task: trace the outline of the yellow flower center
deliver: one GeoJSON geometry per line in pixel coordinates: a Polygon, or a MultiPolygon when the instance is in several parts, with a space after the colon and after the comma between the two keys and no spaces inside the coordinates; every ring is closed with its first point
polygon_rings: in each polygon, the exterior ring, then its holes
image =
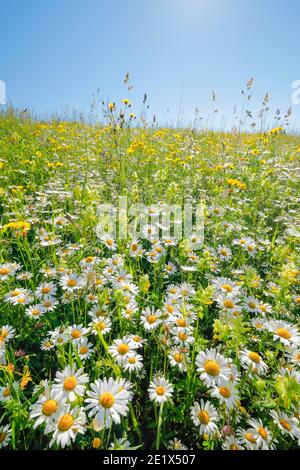
{"type": "Polygon", "coordinates": [[[225,299],[223,302],[224,307],[227,308],[233,308],[234,306],[234,305],[233,301],[229,299],[225,299]]]}
{"type": "Polygon", "coordinates": [[[168,312],[169,313],[173,313],[174,311],[174,307],[170,305],[167,305],[166,308],[168,312]]]}
{"type": "Polygon", "coordinates": [[[110,408],[114,405],[115,401],[114,395],[108,392],[104,392],[99,398],[99,402],[103,408],[109,409],[110,408]]]}
{"type": "Polygon", "coordinates": [[[280,328],[276,329],[275,333],[279,336],[283,338],[288,340],[289,339],[290,339],[292,335],[291,334],[287,329],[283,328],[280,328]]]}
{"type": "Polygon", "coordinates": [[[135,336],[131,339],[133,339],[133,341],[138,342],[142,339],[141,338],[140,336],[135,336]]]}
{"type": "Polygon", "coordinates": [[[119,354],[124,355],[129,351],[129,346],[127,344],[123,343],[118,346],[117,350],[119,354]]]}
{"type": "Polygon", "coordinates": [[[49,294],[51,292],[51,288],[49,287],[43,287],[41,290],[42,294],[49,294]]]}
{"type": "Polygon", "coordinates": [[[77,339],[81,337],[81,331],[77,329],[73,330],[71,334],[72,338],[77,339]]]}
{"type": "Polygon", "coordinates": [[[178,334],[178,338],[182,341],[186,341],[187,337],[187,334],[183,332],[181,332],[178,334]]]}
{"type": "Polygon", "coordinates": [[[282,419],[280,419],[279,422],[283,428],[287,430],[288,431],[292,430],[291,429],[291,426],[290,425],[286,420],[282,419]]]}
{"type": "Polygon", "coordinates": [[[222,288],[228,292],[230,293],[234,290],[233,289],[230,285],[226,284],[225,284],[221,286],[223,287],[222,288]]]}
{"type": "Polygon", "coordinates": [[[84,354],[88,353],[88,348],[85,346],[81,346],[79,352],[80,354],[84,354]]]}
{"type": "Polygon", "coordinates": [[[31,313],[33,316],[37,316],[41,314],[39,313],[41,313],[39,309],[33,309],[32,308],[31,313]]]}
{"type": "Polygon", "coordinates": [[[156,322],[157,318],[157,316],[155,315],[149,315],[147,318],[147,322],[150,324],[154,324],[156,322]]]}
{"type": "Polygon", "coordinates": [[[128,363],[131,364],[135,364],[136,362],[136,358],[135,357],[132,357],[128,358],[128,363]]]}
{"type": "Polygon", "coordinates": [[[179,353],[176,353],[174,356],[174,360],[179,363],[183,361],[183,354],[179,353]]]}
{"type": "Polygon", "coordinates": [[[10,389],[9,388],[5,388],[2,393],[3,397],[5,397],[5,398],[11,395],[10,389]]]}
{"type": "Polygon", "coordinates": [[[230,389],[224,386],[219,388],[219,393],[225,398],[229,398],[231,395],[230,389]]]}
{"type": "Polygon", "coordinates": [[[61,416],[58,422],[58,429],[62,432],[64,432],[68,430],[73,425],[74,419],[69,413],[65,414],[66,415],[61,416]]]}
{"type": "Polygon", "coordinates": [[[178,319],[177,321],[177,325],[180,327],[186,327],[186,320],[184,319],[178,319]]]}
{"type": "Polygon", "coordinates": [[[235,451],[239,450],[238,449],[238,446],[235,444],[231,444],[230,446],[230,450],[235,451]]]}
{"type": "Polygon", "coordinates": [[[255,303],[250,301],[249,303],[248,301],[248,304],[249,308],[254,309],[256,308],[256,304],[255,303]]]}
{"type": "Polygon", "coordinates": [[[49,307],[53,304],[49,301],[45,301],[43,304],[44,307],[49,307]]]}
{"type": "Polygon", "coordinates": [[[106,324],[104,322],[100,322],[95,325],[96,329],[102,331],[106,328],[106,324]]]}
{"type": "Polygon", "coordinates": [[[200,410],[198,413],[198,417],[200,422],[205,425],[207,425],[210,421],[210,417],[207,411],[203,410],[200,410]]]}
{"type": "Polygon", "coordinates": [[[56,400],[51,399],[46,401],[45,401],[42,407],[42,413],[46,416],[51,416],[57,410],[58,404],[56,400]]]}
{"type": "Polygon", "coordinates": [[[10,273],[10,269],[8,268],[0,268],[0,275],[4,275],[3,276],[8,274],[10,273]]]}
{"type": "Polygon", "coordinates": [[[256,439],[253,435],[252,433],[246,433],[245,435],[246,441],[247,439],[250,443],[254,444],[256,443],[256,439]]]}
{"type": "Polygon", "coordinates": [[[73,376],[68,376],[64,381],[64,389],[67,391],[73,391],[75,388],[77,384],[77,381],[75,377],[73,376]]]}
{"type": "Polygon", "coordinates": [[[94,258],[95,257],[89,256],[88,257],[87,256],[85,260],[88,264],[89,263],[93,262],[94,258]]]}
{"type": "Polygon", "coordinates": [[[156,391],[157,395],[161,396],[165,394],[165,387],[161,386],[157,386],[159,387],[156,387],[156,391]]]}
{"type": "Polygon", "coordinates": [[[215,377],[215,376],[219,375],[220,371],[220,367],[218,363],[214,360],[207,360],[206,362],[205,360],[204,368],[207,374],[208,374],[215,377]]]}
{"type": "Polygon", "coordinates": [[[74,279],[69,279],[67,282],[67,286],[70,287],[75,287],[77,285],[77,281],[74,279]]]}
{"type": "Polygon", "coordinates": [[[20,290],[16,290],[18,289],[15,290],[11,292],[11,297],[14,297],[19,295],[20,294],[20,290]]]}
{"type": "Polygon", "coordinates": [[[265,440],[267,440],[268,436],[267,432],[264,428],[260,427],[259,429],[258,427],[258,434],[265,440]]]}
{"type": "Polygon", "coordinates": [[[254,362],[258,364],[259,362],[260,364],[261,357],[255,352],[251,351],[250,353],[249,351],[248,357],[254,362]]]}

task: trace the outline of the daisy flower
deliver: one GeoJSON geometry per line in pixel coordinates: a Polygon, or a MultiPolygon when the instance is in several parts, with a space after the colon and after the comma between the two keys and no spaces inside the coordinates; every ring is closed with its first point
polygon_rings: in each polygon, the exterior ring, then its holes
{"type": "Polygon", "coordinates": [[[0,342],[2,341],[7,342],[14,337],[15,333],[15,329],[11,326],[9,325],[5,325],[1,327],[0,334],[0,342]]]}
{"type": "Polygon", "coordinates": [[[39,397],[36,403],[31,406],[30,419],[34,420],[33,429],[44,423],[48,425],[53,422],[56,416],[60,411],[62,403],[57,399],[57,395],[52,391],[48,383],[45,381],[44,387],[44,391],[39,397]]]}
{"type": "Polygon", "coordinates": [[[247,312],[252,313],[259,313],[260,311],[260,305],[258,300],[253,297],[246,297],[243,304],[243,307],[247,312]]]}
{"type": "Polygon", "coordinates": [[[199,353],[196,358],[196,362],[197,370],[200,374],[200,378],[207,386],[219,385],[223,379],[224,380],[227,381],[230,375],[230,369],[228,365],[228,362],[225,357],[220,354],[220,353],[213,349],[208,349],[199,353]]]}
{"type": "Polygon", "coordinates": [[[181,440],[175,437],[173,439],[169,441],[166,447],[169,450],[188,450],[188,449],[181,441],[181,440]]]}
{"type": "Polygon", "coordinates": [[[246,429],[238,428],[236,432],[237,437],[242,445],[245,445],[246,449],[249,450],[257,450],[259,449],[259,445],[257,437],[257,432],[254,428],[250,428],[246,429]]]}
{"type": "Polygon", "coordinates": [[[236,313],[240,313],[241,311],[241,307],[239,304],[239,300],[234,297],[221,295],[215,298],[215,299],[222,309],[226,312],[234,314],[236,313]]]}
{"type": "Polygon", "coordinates": [[[235,384],[229,381],[221,380],[218,386],[214,385],[212,390],[210,391],[212,397],[214,397],[218,398],[221,403],[225,403],[226,407],[229,409],[233,407],[239,398],[238,392],[235,386],[235,384]]]}
{"type": "Polygon", "coordinates": [[[121,365],[127,362],[127,360],[131,353],[133,351],[138,348],[137,344],[127,337],[123,337],[122,339],[118,339],[114,340],[113,344],[109,347],[109,351],[117,363],[117,364],[121,365]]]}
{"type": "Polygon", "coordinates": [[[267,427],[265,427],[260,419],[250,419],[249,421],[248,419],[248,423],[255,431],[254,436],[255,436],[258,447],[263,450],[274,449],[275,447],[274,445],[276,442],[267,427]]]}
{"type": "Polygon", "coordinates": [[[157,376],[150,382],[148,390],[150,400],[160,405],[171,399],[173,392],[173,386],[168,380],[163,377],[159,376],[157,376]]]}
{"type": "Polygon", "coordinates": [[[0,449],[5,447],[9,444],[11,435],[11,430],[9,425],[4,425],[6,426],[0,426],[0,449]]]}
{"type": "Polygon", "coordinates": [[[184,372],[187,370],[188,358],[188,356],[186,352],[181,352],[183,351],[179,348],[175,348],[175,347],[169,351],[168,356],[170,363],[172,367],[178,367],[179,371],[184,372]]]}
{"type": "Polygon", "coordinates": [[[74,325],[69,328],[69,335],[72,342],[76,345],[80,342],[85,335],[89,332],[89,329],[84,327],[82,326],[84,325],[74,325]]]}
{"type": "Polygon", "coordinates": [[[41,306],[45,311],[46,312],[53,312],[58,305],[58,301],[54,298],[56,297],[48,296],[44,296],[41,302],[41,306]]]}
{"type": "Polygon", "coordinates": [[[27,316],[36,320],[42,316],[46,311],[46,309],[39,304],[37,304],[27,308],[25,311],[26,316],[27,316]]]}
{"type": "Polygon", "coordinates": [[[54,443],[63,448],[70,445],[76,438],[78,433],[80,434],[84,434],[86,430],[85,426],[86,420],[85,414],[83,409],[76,407],[71,410],[69,405],[63,407],[60,412],[57,416],[55,421],[52,426],[47,429],[47,433],[52,432],[53,434],[49,446],[52,447],[54,443]]]}
{"type": "Polygon", "coordinates": [[[146,340],[141,337],[138,335],[129,335],[128,338],[131,342],[135,343],[137,348],[141,348],[146,341],[146,340]]]}
{"type": "Polygon", "coordinates": [[[82,361],[83,360],[90,358],[94,352],[93,344],[88,342],[88,338],[84,337],[77,346],[78,353],[82,361]]]}
{"type": "Polygon", "coordinates": [[[15,264],[7,263],[8,264],[4,264],[0,265],[0,280],[4,281],[6,280],[15,273],[16,269],[15,264]]]}
{"type": "Polygon", "coordinates": [[[217,249],[217,254],[218,252],[221,261],[229,260],[232,256],[232,252],[231,251],[228,247],[224,246],[219,246],[217,249]]]}
{"type": "Polygon", "coordinates": [[[241,288],[236,283],[229,279],[227,278],[219,277],[217,278],[212,280],[212,283],[215,289],[220,292],[228,296],[236,296],[241,288]]]}
{"type": "Polygon", "coordinates": [[[6,402],[12,399],[13,398],[12,394],[13,390],[14,392],[18,386],[17,382],[13,382],[11,385],[1,386],[0,389],[0,402],[6,402]]]}
{"type": "Polygon", "coordinates": [[[85,385],[89,380],[88,375],[83,373],[83,369],[81,368],[76,371],[74,366],[69,365],[61,372],[59,371],[56,373],[55,382],[53,386],[53,390],[57,395],[58,400],[65,399],[71,400],[69,401],[74,402],[77,396],[83,397],[85,390],[85,385]]]}
{"type": "Polygon", "coordinates": [[[244,449],[241,444],[239,439],[233,436],[227,436],[222,444],[222,449],[225,450],[237,451],[238,450],[244,450],[244,449]]]}
{"type": "Polygon", "coordinates": [[[143,368],[143,364],[142,360],[143,360],[142,356],[138,354],[135,352],[131,352],[129,356],[126,359],[126,363],[125,361],[122,365],[122,367],[125,371],[129,371],[130,373],[135,372],[137,372],[143,368]]]}
{"type": "Polygon", "coordinates": [[[63,290],[65,290],[71,292],[75,291],[84,287],[85,281],[85,279],[75,274],[72,274],[68,275],[63,275],[60,281],[60,284],[63,290]]]}
{"type": "Polygon", "coordinates": [[[253,351],[247,350],[245,350],[240,353],[240,357],[241,363],[242,364],[244,368],[249,369],[251,372],[259,374],[263,373],[267,371],[268,367],[259,354],[253,351]]]}
{"type": "Polygon", "coordinates": [[[53,338],[45,338],[41,343],[41,349],[44,351],[48,351],[54,348],[54,343],[52,339],[53,338]]]}
{"type": "Polygon", "coordinates": [[[272,320],[267,323],[267,329],[273,334],[274,340],[278,340],[285,346],[289,346],[300,345],[300,334],[297,327],[287,322],[279,320],[272,320]]]}
{"type": "Polygon", "coordinates": [[[207,401],[205,402],[201,399],[199,404],[196,400],[190,410],[191,418],[195,426],[199,427],[199,431],[200,435],[206,434],[210,436],[214,434],[218,431],[217,422],[219,421],[219,417],[216,408],[211,404],[207,401]]]}
{"type": "Polygon", "coordinates": [[[87,391],[88,398],[84,401],[87,403],[86,408],[88,412],[88,417],[94,417],[94,419],[98,428],[109,428],[112,422],[119,424],[122,416],[126,416],[129,410],[128,405],[130,397],[130,392],[125,389],[123,381],[111,378],[107,379],[105,378],[102,380],[97,380],[91,384],[91,390],[87,391]]]}
{"type": "Polygon", "coordinates": [[[274,422],[280,430],[282,434],[287,435],[293,439],[298,439],[299,437],[299,432],[298,425],[299,427],[299,422],[295,417],[291,416],[290,417],[287,413],[280,411],[278,412],[274,410],[270,410],[270,414],[274,422]]]}
{"type": "Polygon", "coordinates": [[[160,325],[161,321],[160,316],[161,318],[161,311],[159,310],[155,310],[155,308],[153,307],[147,307],[142,311],[140,320],[142,324],[146,331],[148,331],[152,330],[156,328],[160,325]]]}
{"type": "Polygon", "coordinates": [[[42,298],[45,296],[55,296],[57,289],[54,283],[52,282],[48,283],[44,283],[38,286],[38,287],[35,292],[36,297],[41,298],[42,298]]]}
{"type": "Polygon", "coordinates": [[[102,244],[103,242],[107,248],[112,251],[116,249],[116,244],[113,238],[108,234],[101,237],[102,244]]]}
{"type": "Polygon", "coordinates": [[[180,345],[182,347],[187,347],[191,344],[194,343],[195,339],[190,328],[174,327],[171,332],[172,334],[172,338],[174,342],[176,345],[180,345]]]}
{"type": "Polygon", "coordinates": [[[110,332],[111,328],[111,321],[106,315],[105,317],[101,317],[95,318],[90,324],[89,322],[89,327],[91,331],[94,335],[98,335],[100,332],[103,336],[104,335],[110,332]]]}

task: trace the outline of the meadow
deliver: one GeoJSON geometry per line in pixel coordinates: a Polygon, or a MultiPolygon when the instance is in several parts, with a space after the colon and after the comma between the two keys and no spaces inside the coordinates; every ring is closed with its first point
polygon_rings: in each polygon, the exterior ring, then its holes
{"type": "Polygon", "coordinates": [[[231,132],[159,127],[155,125],[134,126],[135,118],[127,99],[118,105],[110,102],[106,108],[107,123],[100,126],[76,122],[32,120],[26,113],[0,113],[0,180],[1,216],[0,239],[0,449],[147,449],[258,450],[298,448],[300,439],[300,333],[299,328],[300,294],[299,208],[300,194],[300,137],[289,135],[281,125],[246,133],[236,129],[231,132]],[[115,239],[96,236],[97,208],[100,203],[117,204],[118,195],[126,196],[129,204],[142,203],[155,210],[158,204],[203,203],[205,208],[204,244],[195,248],[195,239],[160,239],[158,226],[153,226],[148,239],[115,239]]]}

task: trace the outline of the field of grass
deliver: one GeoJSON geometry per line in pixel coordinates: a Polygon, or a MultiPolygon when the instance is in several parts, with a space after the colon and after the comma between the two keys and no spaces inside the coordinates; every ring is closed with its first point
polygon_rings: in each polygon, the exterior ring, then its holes
{"type": "Polygon", "coordinates": [[[300,350],[299,314],[300,310],[300,205],[300,138],[286,134],[281,127],[261,133],[219,132],[132,126],[134,116],[114,118],[116,110],[112,104],[108,109],[108,125],[100,126],[55,121],[39,122],[12,113],[0,114],[0,197],[1,201],[0,260],[0,448],[23,449],[109,449],[291,449],[299,446],[300,350]],[[159,239],[157,226],[149,240],[99,239],[96,233],[98,204],[116,204],[120,195],[127,196],[128,204],[141,203],[152,207],[159,203],[167,204],[204,203],[204,246],[194,248],[192,239],[171,240],[159,239]]]}

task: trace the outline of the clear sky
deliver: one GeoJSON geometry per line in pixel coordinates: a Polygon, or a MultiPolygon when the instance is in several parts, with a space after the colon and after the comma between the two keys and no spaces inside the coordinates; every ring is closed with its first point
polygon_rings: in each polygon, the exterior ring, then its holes
{"type": "MultiPolygon", "coordinates": [[[[202,116],[209,116],[212,110],[211,99],[212,89],[217,91],[217,106],[221,111],[216,119],[223,117],[230,126],[233,105],[241,106],[241,87],[250,77],[255,76],[255,100],[251,107],[257,109],[266,91],[270,92],[272,109],[280,108],[286,110],[291,104],[292,82],[300,79],[300,0],[49,0],[0,0],[0,80],[6,81],[7,97],[16,107],[28,107],[39,113],[56,112],[63,106],[79,110],[88,110],[93,95],[99,87],[102,98],[117,101],[127,96],[123,81],[124,74],[129,71],[133,87],[131,97],[135,110],[140,111],[143,94],[148,93],[151,113],[156,113],[161,122],[176,121],[181,97],[185,120],[192,119],[194,108],[198,107],[202,116]]],[[[292,106],[295,126],[300,127],[300,104],[292,106]]]]}

